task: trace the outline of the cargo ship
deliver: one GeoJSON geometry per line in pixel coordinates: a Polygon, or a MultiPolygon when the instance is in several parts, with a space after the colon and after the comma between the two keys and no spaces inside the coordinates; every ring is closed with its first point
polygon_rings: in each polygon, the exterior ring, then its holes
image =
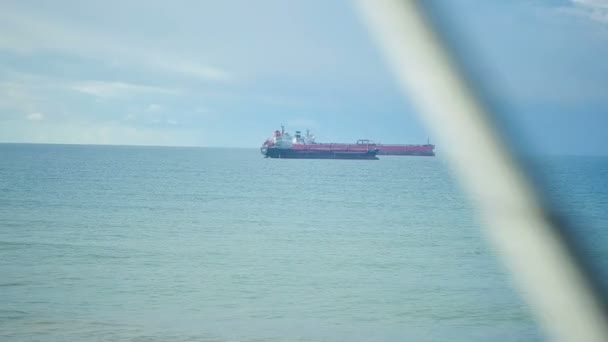
{"type": "Polygon", "coordinates": [[[379,150],[374,144],[360,143],[354,144],[332,143],[317,143],[314,137],[308,130],[304,136],[300,131],[296,131],[293,137],[285,131],[283,125],[280,130],[276,130],[272,138],[266,140],[263,144],[260,150],[263,155],[268,158],[286,158],[309,159],[347,159],[378,160],[377,155],[379,150]]]}
{"type": "Polygon", "coordinates": [[[304,136],[300,131],[296,131],[293,137],[285,131],[283,125],[280,131],[276,130],[272,138],[266,140],[261,148],[261,152],[265,157],[274,158],[305,158],[328,159],[378,159],[376,155],[419,156],[435,156],[434,149],[435,145],[429,143],[416,145],[410,144],[381,144],[365,139],[358,140],[355,144],[341,143],[317,143],[314,137],[308,130],[304,136]]]}

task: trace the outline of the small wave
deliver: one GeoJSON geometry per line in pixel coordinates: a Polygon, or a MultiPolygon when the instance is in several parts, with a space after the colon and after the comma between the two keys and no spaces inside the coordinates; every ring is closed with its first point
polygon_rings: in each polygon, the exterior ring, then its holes
{"type": "Polygon", "coordinates": [[[13,282],[9,282],[7,283],[0,283],[0,287],[7,287],[18,286],[22,286],[27,285],[27,283],[13,282]]]}
{"type": "Polygon", "coordinates": [[[13,320],[22,319],[28,316],[28,313],[24,311],[18,310],[0,310],[0,319],[3,320],[13,320]]]}

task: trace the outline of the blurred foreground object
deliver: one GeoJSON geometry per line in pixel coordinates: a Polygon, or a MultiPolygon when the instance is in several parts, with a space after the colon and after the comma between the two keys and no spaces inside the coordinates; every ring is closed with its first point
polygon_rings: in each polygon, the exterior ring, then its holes
{"type": "Polygon", "coordinates": [[[360,10],[388,60],[405,93],[417,107],[422,118],[444,147],[447,157],[465,189],[476,205],[487,234],[512,274],[517,285],[550,338],[561,341],[608,341],[608,321],[603,301],[589,277],[584,272],[560,231],[543,207],[525,175],[492,125],[489,113],[461,75],[433,30],[421,7],[421,2],[410,0],[359,0],[360,10]]]}

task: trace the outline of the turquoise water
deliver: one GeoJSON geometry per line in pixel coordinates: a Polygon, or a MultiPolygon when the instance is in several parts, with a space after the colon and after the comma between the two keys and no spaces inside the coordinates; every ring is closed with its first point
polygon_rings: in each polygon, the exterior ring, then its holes
{"type": "MultiPolygon", "coordinates": [[[[312,160],[275,160],[262,158],[256,149],[230,149],[32,145],[0,144],[0,339],[4,341],[169,341],[330,341],[475,340],[528,341],[542,338],[527,308],[509,284],[509,276],[484,241],[472,210],[441,158],[385,157],[378,161],[312,160]]],[[[587,224],[591,256],[606,263],[608,252],[608,234],[601,229],[608,223],[608,164],[606,159],[554,158],[542,164],[551,188],[564,209],[587,224]]]]}

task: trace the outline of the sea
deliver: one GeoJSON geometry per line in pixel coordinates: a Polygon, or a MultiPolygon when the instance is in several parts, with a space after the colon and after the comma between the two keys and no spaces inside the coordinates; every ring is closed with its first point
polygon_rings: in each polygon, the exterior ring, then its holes
{"type": "MultiPolygon", "coordinates": [[[[511,276],[487,241],[474,210],[443,158],[382,156],[378,161],[264,159],[256,149],[20,144],[0,144],[0,341],[26,341],[537,341],[545,338],[528,307],[511,283],[511,276]]],[[[600,280],[608,278],[608,157],[552,157],[538,157],[533,168],[548,198],[568,221],[600,280]]]]}

